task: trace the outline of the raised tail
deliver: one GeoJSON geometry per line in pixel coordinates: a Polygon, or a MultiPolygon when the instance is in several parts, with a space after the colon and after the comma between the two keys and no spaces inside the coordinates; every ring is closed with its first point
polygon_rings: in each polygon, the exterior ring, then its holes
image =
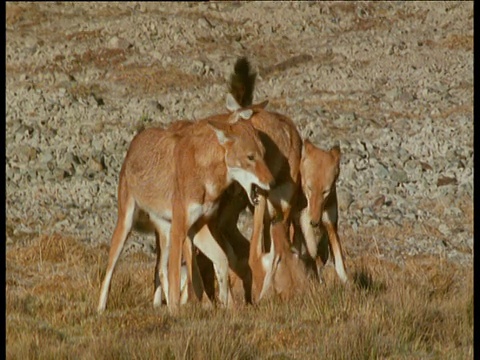
{"type": "Polygon", "coordinates": [[[236,62],[234,66],[234,72],[230,75],[229,91],[233,96],[237,102],[241,107],[247,107],[252,105],[255,82],[257,74],[251,70],[250,64],[246,57],[240,57],[236,62]]]}

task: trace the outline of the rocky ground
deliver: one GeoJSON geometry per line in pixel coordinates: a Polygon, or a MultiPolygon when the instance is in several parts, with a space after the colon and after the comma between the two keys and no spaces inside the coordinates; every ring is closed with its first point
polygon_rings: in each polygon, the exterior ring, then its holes
{"type": "MultiPolygon", "coordinates": [[[[6,3],[6,203],[7,247],[34,234],[59,233],[74,237],[85,244],[109,243],[116,219],[116,194],[119,171],[129,143],[140,127],[166,124],[180,118],[196,119],[223,111],[228,79],[237,57],[247,55],[258,72],[255,101],[270,100],[269,108],[292,117],[302,135],[325,149],[338,142],[343,150],[338,190],[340,201],[340,235],[349,258],[365,252],[400,263],[411,256],[436,257],[471,266],[473,254],[473,2],[394,2],[210,3],[6,3]]],[[[153,237],[133,235],[127,245],[128,251],[142,249],[153,256],[153,237]]]]}

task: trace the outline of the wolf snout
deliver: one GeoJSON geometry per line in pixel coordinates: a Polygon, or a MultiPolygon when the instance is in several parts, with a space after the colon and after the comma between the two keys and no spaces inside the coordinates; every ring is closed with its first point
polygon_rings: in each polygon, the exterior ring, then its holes
{"type": "Polygon", "coordinates": [[[268,182],[262,182],[262,186],[257,186],[265,192],[269,192],[272,188],[274,188],[276,183],[275,180],[276,179],[271,178],[273,179],[268,182]]]}

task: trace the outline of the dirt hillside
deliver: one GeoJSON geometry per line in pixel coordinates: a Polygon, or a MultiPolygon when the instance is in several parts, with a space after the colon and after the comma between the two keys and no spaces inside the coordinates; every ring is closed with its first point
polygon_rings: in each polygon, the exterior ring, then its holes
{"type": "MultiPolygon", "coordinates": [[[[341,172],[337,189],[340,200],[340,236],[349,258],[368,252],[399,263],[414,256],[438,257],[469,266],[473,265],[473,2],[291,2],[162,3],[6,3],[6,176],[7,247],[33,234],[59,233],[74,237],[84,244],[109,243],[116,219],[116,195],[119,171],[128,145],[139,128],[166,124],[179,119],[195,119],[224,111],[228,79],[237,57],[247,55],[258,72],[254,101],[270,100],[269,108],[292,117],[303,136],[325,149],[339,143],[342,153],[341,172]]],[[[142,249],[153,256],[153,237],[133,235],[127,246],[128,251],[142,249]]],[[[248,214],[244,214],[244,230],[248,232],[248,214]]]]}

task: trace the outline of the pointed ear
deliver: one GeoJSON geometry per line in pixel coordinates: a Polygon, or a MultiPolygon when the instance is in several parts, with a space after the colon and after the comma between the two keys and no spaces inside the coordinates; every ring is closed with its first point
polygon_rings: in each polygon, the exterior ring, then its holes
{"type": "Polygon", "coordinates": [[[238,110],[233,112],[230,116],[227,121],[227,123],[232,124],[236,123],[240,118],[246,120],[250,119],[253,114],[253,110],[251,109],[245,109],[241,110],[238,110]]]}
{"type": "Polygon", "coordinates": [[[230,130],[228,125],[220,122],[214,121],[208,121],[208,124],[214,131],[220,144],[224,145],[229,142],[233,140],[232,139],[229,135],[230,130]]]}
{"type": "Polygon", "coordinates": [[[246,109],[238,112],[238,117],[242,118],[242,119],[246,120],[250,119],[253,114],[253,110],[251,109],[246,109]]]}
{"type": "Polygon", "coordinates": [[[240,106],[231,93],[228,93],[227,95],[226,102],[226,106],[229,111],[233,112],[241,108],[240,107],[240,106]]]}
{"type": "Polygon", "coordinates": [[[258,104],[253,105],[252,107],[255,108],[259,108],[263,109],[268,105],[269,101],[270,100],[266,100],[258,104]]]}

